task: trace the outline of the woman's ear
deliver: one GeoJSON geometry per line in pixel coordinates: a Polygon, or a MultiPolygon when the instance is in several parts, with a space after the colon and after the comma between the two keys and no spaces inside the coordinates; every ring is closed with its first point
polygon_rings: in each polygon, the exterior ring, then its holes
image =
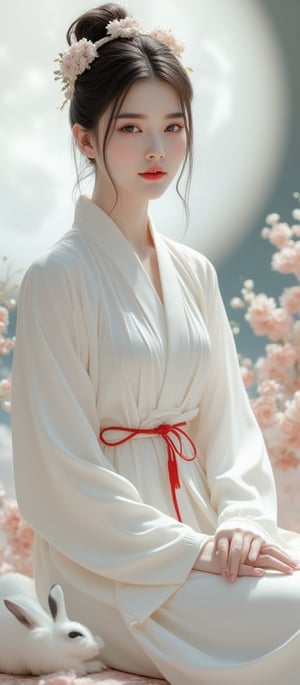
{"type": "Polygon", "coordinates": [[[91,159],[95,159],[96,155],[96,151],[95,138],[94,134],[77,123],[75,123],[72,128],[73,136],[80,151],[87,157],[91,159]]]}

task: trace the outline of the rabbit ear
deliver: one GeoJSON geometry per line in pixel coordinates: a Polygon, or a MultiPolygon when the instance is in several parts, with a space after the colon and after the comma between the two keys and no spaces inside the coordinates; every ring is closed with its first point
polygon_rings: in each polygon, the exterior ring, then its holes
{"type": "Polygon", "coordinates": [[[28,613],[29,612],[11,600],[7,599],[3,599],[4,603],[7,609],[14,615],[16,619],[28,629],[32,629],[38,627],[39,623],[38,625],[37,621],[28,613]]]}
{"type": "Polygon", "coordinates": [[[49,607],[53,620],[59,622],[65,621],[66,619],[68,620],[65,607],[64,596],[63,591],[60,585],[56,584],[51,587],[48,596],[48,601],[49,607]]]}

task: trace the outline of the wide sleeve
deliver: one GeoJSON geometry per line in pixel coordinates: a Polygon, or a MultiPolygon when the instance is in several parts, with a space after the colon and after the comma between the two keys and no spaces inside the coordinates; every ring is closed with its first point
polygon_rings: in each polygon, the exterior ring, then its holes
{"type": "Polygon", "coordinates": [[[96,407],[94,387],[88,371],[89,365],[88,354],[84,355],[82,339],[88,335],[81,320],[82,302],[63,270],[52,265],[36,263],[32,266],[24,277],[19,296],[12,387],[12,430],[16,493],[22,515],[44,540],[74,562],[95,573],[113,580],[136,585],[163,585],[175,588],[183,582],[190,571],[203,543],[207,538],[143,502],[138,492],[130,482],[115,472],[101,450],[98,439],[99,423],[96,407]]]}
{"type": "Polygon", "coordinates": [[[212,506],[218,515],[218,529],[240,527],[250,529],[264,536],[273,538],[277,536],[276,520],[277,514],[276,493],[272,469],[261,431],[254,416],[242,379],[234,340],[220,292],[214,267],[207,260],[200,276],[201,288],[201,307],[207,328],[211,346],[210,364],[207,373],[207,378],[200,402],[200,411],[193,427],[197,444],[204,463],[212,506]]]}

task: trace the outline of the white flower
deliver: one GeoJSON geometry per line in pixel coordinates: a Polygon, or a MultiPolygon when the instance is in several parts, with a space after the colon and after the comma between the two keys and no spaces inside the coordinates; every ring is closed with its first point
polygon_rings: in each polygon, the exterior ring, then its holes
{"type": "Polygon", "coordinates": [[[144,33],[142,26],[138,19],[129,17],[119,20],[114,20],[109,22],[106,27],[107,34],[111,37],[112,40],[119,38],[130,38],[144,33]]]}
{"type": "Polygon", "coordinates": [[[240,297],[233,297],[230,302],[230,306],[235,309],[244,308],[244,304],[240,297]]]}
{"type": "Polygon", "coordinates": [[[295,208],[292,213],[293,218],[297,220],[298,222],[300,219],[300,208],[295,208]]]}
{"type": "Polygon", "coordinates": [[[56,60],[59,64],[59,69],[54,72],[55,76],[55,80],[61,80],[63,85],[62,89],[64,93],[65,99],[61,107],[61,110],[68,99],[69,100],[73,97],[74,91],[74,85],[78,76],[88,69],[97,55],[97,48],[95,44],[83,37],[82,39],[72,44],[65,53],[60,53],[56,60]]]}
{"type": "Polygon", "coordinates": [[[271,225],[276,223],[279,221],[280,217],[281,216],[277,213],[270,213],[266,218],[266,223],[271,224],[271,225]]]}
{"type": "Polygon", "coordinates": [[[92,41],[87,40],[86,38],[84,38],[70,46],[66,53],[64,53],[60,61],[60,66],[63,76],[68,79],[71,83],[75,82],[78,75],[82,74],[85,70],[90,68],[90,65],[94,60],[97,55],[97,49],[92,41]]]}
{"type": "Polygon", "coordinates": [[[170,29],[166,30],[160,27],[153,29],[150,33],[151,37],[164,44],[173,52],[176,57],[180,57],[184,50],[185,46],[183,42],[177,40],[170,29]]]}

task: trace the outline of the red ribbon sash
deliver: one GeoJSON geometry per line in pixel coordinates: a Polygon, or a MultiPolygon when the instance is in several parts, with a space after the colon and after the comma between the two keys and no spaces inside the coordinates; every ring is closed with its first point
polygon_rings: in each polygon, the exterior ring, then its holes
{"type": "Polygon", "coordinates": [[[187,422],[182,422],[173,425],[167,424],[162,424],[154,428],[147,429],[139,428],[132,428],[117,426],[108,426],[101,430],[99,434],[100,440],[107,446],[119,446],[139,435],[159,436],[163,438],[167,448],[169,480],[170,484],[173,502],[176,513],[177,519],[182,522],[176,495],[176,490],[180,488],[180,483],[176,456],[186,461],[192,461],[196,458],[197,452],[195,444],[190,437],[182,428],[187,422]],[[109,440],[103,436],[110,431],[117,431],[126,434],[120,440],[109,440]],[[192,449],[192,456],[187,456],[183,450],[183,437],[187,440],[192,449]]]}

